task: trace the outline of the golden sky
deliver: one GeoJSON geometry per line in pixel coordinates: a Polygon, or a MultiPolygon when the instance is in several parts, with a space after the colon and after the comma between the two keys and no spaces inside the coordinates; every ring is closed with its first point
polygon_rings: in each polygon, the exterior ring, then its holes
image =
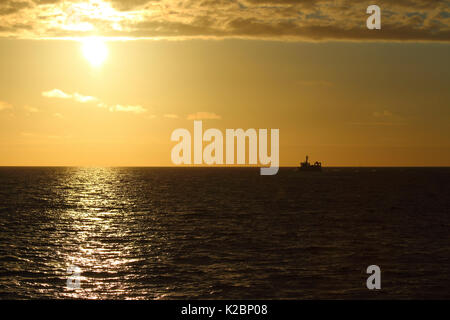
{"type": "Polygon", "coordinates": [[[171,132],[178,128],[193,129],[193,119],[203,119],[203,128],[280,128],[280,161],[283,166],[296,165],[307,154],[329,166],[450,166],[450,24],[449,1],[404,0],[388,1],[306,0],[184,1],[98,1],[18,0],[0,2],[0,161],[0,165],[152,166],[171,165],[170,152],[175,143],[170,141],[171,132]],[[382,11],[382,30],[367,30],[365,25],[367,5],[379,4],[382,11]]]}

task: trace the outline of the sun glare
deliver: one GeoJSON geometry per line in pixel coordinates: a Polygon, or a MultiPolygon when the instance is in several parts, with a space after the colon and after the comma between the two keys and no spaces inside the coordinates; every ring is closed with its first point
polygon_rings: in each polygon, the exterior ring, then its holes
{"type": "Polygon", "coordinates": [[[84,56],[93,67],[98,67],[102,65],[106,59],[108,55],[108,49],[105,43],[102,39],[98,38],[88,38],[82,41],[82,51],[84,56]]]}

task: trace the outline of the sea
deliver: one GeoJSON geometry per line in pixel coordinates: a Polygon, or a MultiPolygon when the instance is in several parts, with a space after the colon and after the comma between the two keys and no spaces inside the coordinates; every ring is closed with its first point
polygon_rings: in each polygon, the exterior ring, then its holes
{"type": "Polygon", "coordinates": [[[50,167],[1,167],[0,172],[0,299],[309,299],[450,299],[450,168],[325,168],[322,173],[298,172],[293,168],[282,168],[275,176],[261,176],[257,168],[107,168],[50,167]],[[367,268],[373,265],[380,267],[380,289],[369,290],[367,286],[367,268]]]}

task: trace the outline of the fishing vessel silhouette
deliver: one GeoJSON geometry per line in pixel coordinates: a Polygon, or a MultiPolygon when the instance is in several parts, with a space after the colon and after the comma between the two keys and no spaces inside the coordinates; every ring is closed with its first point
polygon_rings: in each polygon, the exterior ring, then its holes
{"type": "Polygon", "coordinates": [[[301,162],[300,165],[300,167],[298,167],[298,171],[305,172],[321,172],[322,170],[322,166],[321,162],[316,161],[314,164],[310,164],[308,160],[309,158],[307,154],[305,162],[301,162]]]}

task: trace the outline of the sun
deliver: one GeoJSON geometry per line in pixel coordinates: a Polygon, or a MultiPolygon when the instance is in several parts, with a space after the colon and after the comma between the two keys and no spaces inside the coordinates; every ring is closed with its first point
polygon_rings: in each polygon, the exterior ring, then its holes
{"type": "Polygon", "coordinates": [[[108,56],[108,49],[104,41],[100,38],[94,37],[83,39],[82,44],[82,51],[84,56],[93,67],[98,67],[102,65],[108,56]]]}

